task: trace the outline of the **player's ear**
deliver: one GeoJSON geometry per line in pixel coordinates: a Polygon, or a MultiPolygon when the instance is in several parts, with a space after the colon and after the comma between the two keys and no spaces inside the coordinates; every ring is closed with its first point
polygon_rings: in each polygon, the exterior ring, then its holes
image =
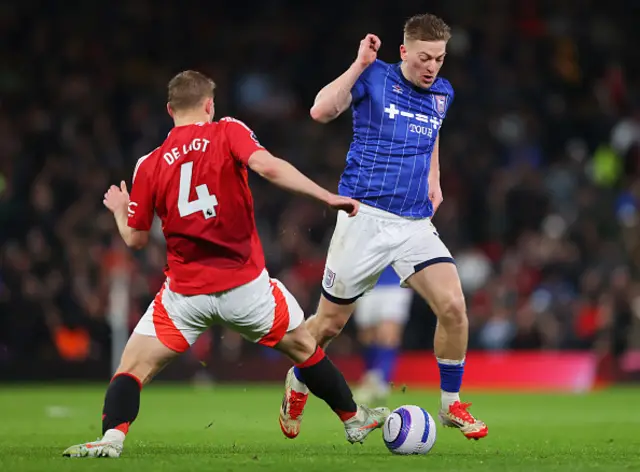
{"type": "Polygon", "coordinates": [[[167,103],[166,108],[167,108],[167,112],[172,119],[174,116],[173,111],[169,103],[167,103]]]}
{"type": "Polygon", "coordinates": [[[205,103],[205,110],[212,120],[215,112],[214,102],[213,98],[208,98],[205,103]]]}
{"type": "Polygon", "coordinates": [[[400,56],[402,61],[404,61],[406,60],[408,55],[406,46],[403,44],[401,44],[400,47],[400,56]]]}

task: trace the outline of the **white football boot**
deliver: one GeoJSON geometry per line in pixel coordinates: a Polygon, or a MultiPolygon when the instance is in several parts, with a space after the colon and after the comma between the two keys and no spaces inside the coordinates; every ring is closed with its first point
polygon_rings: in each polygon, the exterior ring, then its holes
{"type": "Polygon", "coordinates": [[[344,422],[346,439],[352,444],[358,442],[362,443],[365,439],[372,431],[383,427],[386,420],[390,414],[390,410],[386,407],[370,408],[365,406],[359,405],[358,410],[355,416],[344,422]]]}
{"type": "Polygon", "coordinates": [[[75,445],[68,448],[62,453],[64,457],[78,458],[83,457],[96,458],[100,457],[109,458],[119,458],[123,450],[124,433],[117,430],[110,430],[105,433],[102,439],[92,442],[75,445]]]}

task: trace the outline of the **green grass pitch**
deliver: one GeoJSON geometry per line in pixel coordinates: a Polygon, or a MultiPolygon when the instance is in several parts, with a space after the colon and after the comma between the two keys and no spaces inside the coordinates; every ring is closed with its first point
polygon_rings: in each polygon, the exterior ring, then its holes
{"type": "MultiPolygon", "coordinates": [[[[340,422],[321,401],[314,399],[308,405],[301,434],[296,440],[284,439],[276,420],[281,399],[281,388],[262,386],[201,388],[152,384],[143,391],[141,412],[129,435],[123,456],[118,460],[62,458],[61,453],[68,445],[96,439],[99,435],[103,386],[0,387],[0,471],[35,471],[122,470],[139,472],[186,471],[324,471],[493,471],[603,471],[640,470],[640,413],[637,406],[640,390],[628,389],[609,390],[585,395],[469,393],[464,398],[474,402],[472,410],[489,424],[490,436],[480,441],[468,441],[457,431],[438,427],[438,439],[430,455],[415,457],[393,456],[386,450],[379,431],[374,432],[363,445],[346,443],[340,422]]],[[[389,407],[417,403],[435,415],[438,402],[438,392],[409,391],[393,395],[389,407]]]]}

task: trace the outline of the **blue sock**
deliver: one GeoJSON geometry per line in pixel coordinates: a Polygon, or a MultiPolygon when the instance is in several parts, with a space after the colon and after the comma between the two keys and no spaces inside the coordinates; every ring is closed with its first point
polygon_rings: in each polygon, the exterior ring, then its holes
{"type": "Polygon", "coordinates": [[[391,379],[394,372],[395,367],[397,358],[398,350],[397,348],[383,347],[378,347],[378,354],[376,360],[375,366],[373,368],[378,370],[382,373],[384,381],[388,383],[391,379]]]}
{"type": "Polygon", "coordinates": [[[305,383],[302,377],[300,370],[296,365],[294,368],[294,374],[297,379],[302,383],[305,383]]]}
{"type": "Polygon", "coordinates": [[[457,393],[460,391],[464,369],[464,361],[454,361],[441,359],[437,359],[440,373],[440,386],[442,391],[452,393],[457,393]]]}
{"type": "Polygon", "coordinates": [[[378,353],[380,348],[376,344],[372,344],[363,347],[362,351],[362,355],[365,367],[365,371],[367,372],[373,369],[377,363],[378,353]]]}

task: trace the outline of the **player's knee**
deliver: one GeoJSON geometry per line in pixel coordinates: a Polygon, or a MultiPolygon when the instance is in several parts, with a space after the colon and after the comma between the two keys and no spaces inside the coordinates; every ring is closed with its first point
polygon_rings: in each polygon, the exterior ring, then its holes
{"type": "Polygon", "coordinates": [[[148,384],[153,378],[166,364],[163,360],[147,354],[131,353],[125,352],[121,359],[119,366],[115,374],[126,373],[135,376],[144,385],[148,384]]]}
{"type": "Polygon", "coordinates": [[[305,332],[304,335],[298,336],[293,340],[292,348],[295,352],[298,358],[298,362],[302,362],[312,356],[317,348],[317,343],[313,337],[307,332],[305,332]]]}
{"type": "Polygon", "coordinates": [[[156,337],[142,336],[134,333],[128,343],[123,353],[116,373],[127,373],[132,375],[139,379],[144,385],[151,381],[156,374],[174,358],[180,354],[165,347],[156,337]]]}
{"type": "Polygon", "coordinates": [[[338,321],[334,318],[323,315],[321,316],[315,315],[308,320],[306,324],[310,333],[317,343],[319,345],[324,347],[341,332],[345,324],[338,321]]]}
{"type": "Polygon", "coordinates": [[[448,293],[442,297],[436,309],[439,321],[444,324],[454,326],[465,326],[468,324],[465,301],[462,293],[448,293]]]}
{"type": "Polygon", "coordinates": [[[347,322],[339,316],[322,316],[320,323],[320,330],[322,339],[325,340],[333,339],[340,334],[347,322]]]}
{"type": "Polygon", "coordinates": [[[143,386],[151,381],[157,369],[156,369],[148,363],[142,362],[130,358],[121,360],[119,366],[116,371],[115,375],[125,373],[131,375],[140,380],[143,386]]]}
{"type": "Polygon", "coordinates": [[[326,302],[322,300],[316,315],[316,321],[317,329],[321,343],[332,339],[339,335],[347,323],[353,311],[353,305],[342,305],[326,302]]]}
{"type": "Polygon", "coordinates": [[[314,354],[318,345],[314,338],[304,326],[302,326],[292,331],[288,332],[276,348],[285,354],[295,363],[300,363],[304,362],[314,354]]]}

